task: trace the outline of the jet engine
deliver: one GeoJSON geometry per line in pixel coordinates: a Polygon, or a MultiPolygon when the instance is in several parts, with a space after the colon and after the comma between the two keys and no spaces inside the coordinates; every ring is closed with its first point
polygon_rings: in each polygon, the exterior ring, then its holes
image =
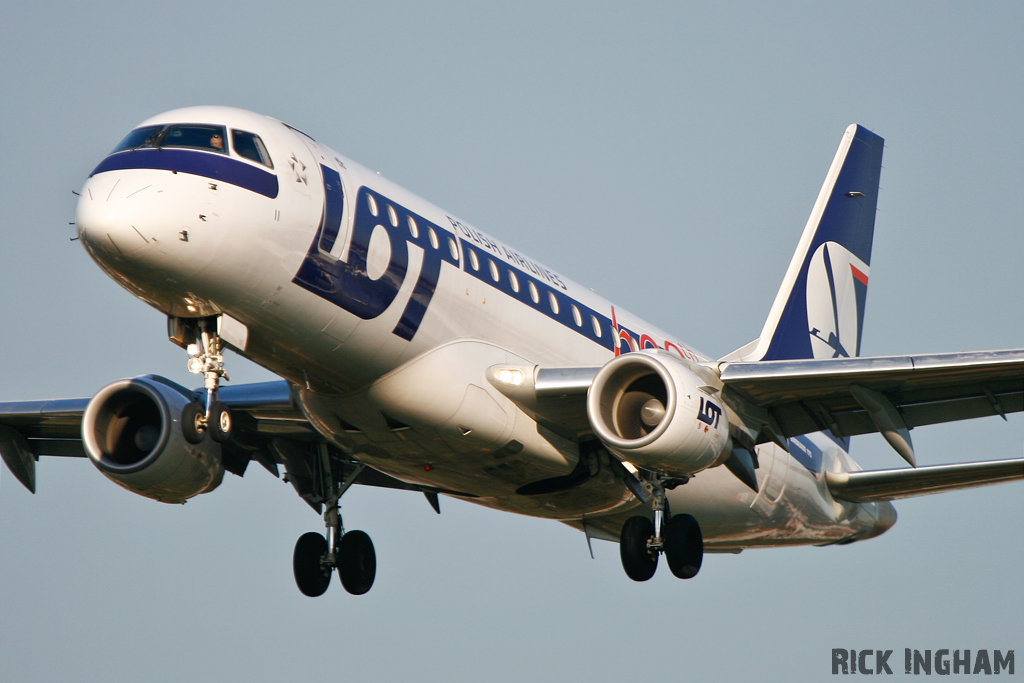
{"type": "Polygon", "coordinates": [[[587,410],[589,421],[596,434],[613,453],[638,467],[677,476],[688,475],[722,463],[730,455],[728,417],[721,401],[715,397],[716,389],[700,378],[687,362],[666,352],[641,351],[624,354],[606,363],[595,377],[588,391],[587,410]]]}
{"type": "Polygon", "coordinates": [[[212,491],[221,483],[224,472],[221,459],[220,445],[208,439],[195,446],[184,439],[181,427],[182,410],[192,399],[191,392],[163,378],[152,375],[116,381],[101,389],[89,403],[83,416],[82,427],[83,445],[89,457],[105,476],[130,491],[165,503],[180,503],[198,494],[212,491]]]}

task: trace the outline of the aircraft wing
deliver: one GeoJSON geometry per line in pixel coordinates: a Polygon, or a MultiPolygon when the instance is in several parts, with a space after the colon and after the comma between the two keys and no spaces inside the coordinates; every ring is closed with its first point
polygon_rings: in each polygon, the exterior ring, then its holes
{"type": "Polygon", "coordinates": [[[908,430],[924,425],[996,415],[1024,411],[1024,349],[928,355],[721,363],[721,379],[726,388],[766,411],[778,436],[785,438],[828,429],[839,438],[880,431],[894,448],[913,465],[914,461],[908,430]]]}
{"type": "MultiPolygon", "coordinates": [[[[735,411],[741,432],[733,436],[748,446],[773,440],[788,451],[788,439],[803,434],[828,430],[839,438],[879,431],[903,458],[916,467],[910,429],[924,425],[1011,413],[1024,410],[1024,349],[1012,350],[930,355],[719,363],[722,398],[735,411]]],[[[1024,478],[1021,460],[953,465],[928,468],[830,475],[829,485],[838,496],[859,500],[895,498],[1024,478]]],[[[537,368],[532,380],[513,390],[494,383],[543,425],[572,439],[591,430],[586,413],[586,395],[599,367],[537,368]]],[[[710,373],[706,373],[709,382],[717,385],[710,373]]]]}
{"type": "MultiPolygon", "coordinates": [[[[720,378],[726,390],[737,393],[744,402],[766,412],[765,417],[776,424],[779,436],[787,438],[828,429],[840,437],[883,431],[887,418],[908,429],[931,424],[1024,411],[1024,349],[1012,350],[927,355],[720,363],[720,378]]],[[[585,396],[600,367],[554,368],[538,368],[528,396],[495,384],[542,423],[562,433],[577,433],[586,429],[585,396]]]]}
{"type": "Polygon", "coordinates": [[[834,497],[854,502],[863,502],[891,500],[1024,479],[1024,459],[1002,460],[870,471],[826,473],[826,483],[834,497]]]}
{"type": "MultiPolygon", "coordinates": [[[[313,428],[292,398],[291,389],[286,380],[222,387],[218,398],[230,406],[235,425],[231,441],[222,446],[222,460],[226,470],[241,477],[250,461],[256,461],[276,476],[280,476],[278,465],[283,464],[288,471],[288,480],[311,506],[318,510],[319,501],[315,499],[311,461],[319,456],[319,448],[327,442],[313,428]]],[[[0,402],[0,454],[14,476],[31,491],[35,491],[35,463],[41,456],[87,457],[81,438],[81,422],[90,398],[0,402]]],[[[354,476],[352,483],[424,492],[435,509],[437,493],[468,494],[407,483],[361,464],[330,446],[331,454],[343,473],[354,476]]]]}

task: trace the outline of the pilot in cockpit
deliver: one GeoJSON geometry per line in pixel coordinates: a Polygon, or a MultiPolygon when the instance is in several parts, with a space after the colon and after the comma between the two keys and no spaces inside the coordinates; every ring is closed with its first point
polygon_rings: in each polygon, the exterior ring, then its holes
{"type": "Polygon", "coordinates": [[[222,151],[224,150],[224,145],[222,136],[218,133],[214,133],[210,139],[210,143],[211,147],[217,150],[222,151]]]}

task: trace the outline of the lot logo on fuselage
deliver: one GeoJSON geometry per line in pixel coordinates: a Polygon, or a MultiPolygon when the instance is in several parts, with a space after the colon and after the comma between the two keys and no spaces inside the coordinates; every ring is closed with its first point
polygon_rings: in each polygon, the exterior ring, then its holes
{"type": "Polygon", "coordinates": [[[662,347],[648,334],[636,334],[619,323],[613,306],[610,318],[569,295],[567,286],[559,276],[449,216],[454,234],[366,186],[359,189],[354,203],[346,204],[338,171],[321,165],[325,196],[320,226],[292,282],[366,321],[380,317],[394,304],[410,270],[410,243],[422,249],[422,261],[415,286],[392,333],[410,342],[418,330],[439,283],[442,264],[446,262],[492,288],[617,354],[640,350],[663,348],[695,362],[699,358],[683,345],[665,340],[662,347]],[[346,214],[354,210],[350,239],[345,232],[346,214]]]}
{"type": "Polygon", "coordinates": [[[328,194],[322,221],[307,254],[294,278],[293,282],[364,320],[374,319],[384,313],[396,299],[409,271],[410,244],[421,247],[423,256],[418,279],[393,333],[406,340],[413,340],[436,289],[443,262],[459,267],[460,262],[458,248],[447,232],[420,216],[366,187],[360,188],[356,199],[351,238],[346,261],[331,254],[341,226],[342,216],[339,178],[336,184],[331,176],[337,174],[324,166],[325,190],[328,194]],[[387,262],[382,272],[370,273],[385,257],[387,262]],[[386,241],[388,256],[381,256],[386,241]]]}

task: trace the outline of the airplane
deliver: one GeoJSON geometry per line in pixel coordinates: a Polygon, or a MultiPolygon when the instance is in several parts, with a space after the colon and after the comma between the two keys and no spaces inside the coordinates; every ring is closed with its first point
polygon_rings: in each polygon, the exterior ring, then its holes
{"type": "Polygon", "coordinates": [[[634,582],[651,579],[663,554],[672,574],[686,580],[698,574],[705,553],[736,553],[758,547],[846,544],[879,536],[896,522],[895,499],[1024,479],[1024,458],[917,467],[911,429],[937,423],[1024,411],[1024,349],[862,358],[860,352],[884,139],[856,124],[846,129],[758,339],[716,360],[277,119],[230,107],[206,106],[172,110],[140,123],[96,166],[81,189],[75,220],[78,238],[96,264],[117,283],[166,316],[169,340],[186,351],[187,369],[204,380],[194,391],[155,374],[113,381],[91,398],[0,402],[0,454],[13,475],[33,493],[40,456],[87,457],[109,480],[139,495],[173,505],[218,488],[226,472],[242,476],[252,461],[285,480],[323,519],[326,532],[301,535],[293,550],[294,579],[303,595],[324,594],[336,569],[347,592],[363,595],[374,583],[377,558],[369,535],[343,527],[339,500],[355,484],[421,492],[438,514],[441,495],[504,511],[560,521],[595,539],[618,542],[623,570],[634,582]],[[849,455],[851,436],[878,432],[911,467],[863,471],[849,455]],[[227,348],[277,374],[279,381],[227,386],[227,348]]]}

